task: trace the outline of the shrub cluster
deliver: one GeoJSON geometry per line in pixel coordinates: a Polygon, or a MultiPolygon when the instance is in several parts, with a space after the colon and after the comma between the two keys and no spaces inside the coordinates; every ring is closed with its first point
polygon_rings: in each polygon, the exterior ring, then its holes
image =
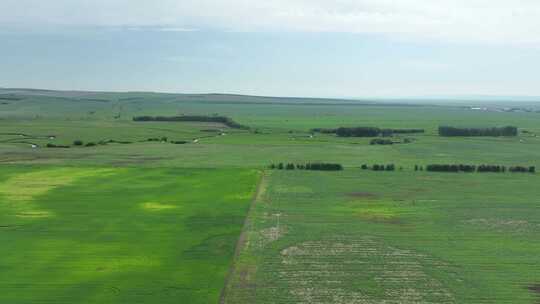
{"type": "Polygon", "coordinates": [[[374,127],[361,127],[351,128],[339,127],[336,131],[337,136],[344,137],[375,137],[380,136],[387,137],[392,136],[395,134],[407,134],[418,133],[422,133],[425,131],[422,129],[382,129],[374,127]]]}
{"type": "Polygon", "coordinates": [[[515,173],[534,173],[536,172],[536,168],[533,166],[528,167],[528,168],[520,166],[516,166],[514,167],[510,167],[509,170],[510,172],[515,173]]]}
{"type": "Polygon", "coordinates": [[[242,129],[249,129],[249,127],[240,124],[232,120],[231,118],[223,116],[213,116],[191,115],[184,115],[182,116],[173,116],[169,117],[163,116],[143,116],[133,117],[133,121],[140,122],[148,122],[152,121],[161,122],[210,122],[221,123],[231,128],[242,129]]]}
{"type": "Polygon", "coordinates": [[[326,128],[315,128],[310,130],[313,133],[332,134],[336,134],[337,130],[338,129],[326,128]]]}
{"type": "Polygon", "coordinates": [[[376,138],[377,139],[373,139],[370,141],[370,145],[393,145],[394,143],[393,141],[388,139],[384,139],[376,138]]]}
{"type": "Polygon", "coordinates": [[[303,170],[326,171],[339,171],[343,170],[343,166],[341,164],[325,163],[314,163],[300,164],[286,163],[288,164],[281,163],[276,164],[272,164],[268,167],[271,169],[284,170],[303,170]]]}
{"type": "Polygon", "coordinates": [[[445,126],[439,126],[439,135],[442,136],[503,136],[518,136],[518,129],[513,126],[498,127],[488,128],[460,128],[445,126]]]}
{"type": "Polygon", "coordinates": [[[336,130],[336,135],[340,137],[376,137],[380,135],[382,131],[378,128],[372,127],[359,127],[351,128],[341,127],[336,130]]]}
{"type": "Polygon", "coordinates": [[[391,136],[394,134],[404,134],[423,133],[426,131],[423,129],[382,129],[374,127],[341,127],[336,129],[330,128],[314,128],[309,131],[326,134],[336,134],[341,137],[364,137],[391,136]]]}
{"type": "Polygon", "coordinates": [[[396,166],[393,164],[389,164],[385,165],[381,164],[374,164],[374,165],[370,167],[366,164],[365,164],[361,166],[361,169],[365,170],[369,170],[370,169],[374,171],[394,171],[396,170],[396,166]]]}

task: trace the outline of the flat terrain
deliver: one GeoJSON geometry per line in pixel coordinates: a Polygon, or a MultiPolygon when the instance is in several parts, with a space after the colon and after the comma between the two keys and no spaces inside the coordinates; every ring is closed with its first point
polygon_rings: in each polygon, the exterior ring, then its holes
{"type": "Polygon", "coordinates": [[[180,298],[187,303],[208,303],[217,302],[229,268],[235,247],[258,177],[255,170],[165,169],[109,168],[81,168],[4,166],[0,175],[0,242],[3,248],[0,263],[0,303],[178,303],[180,298]]]}
{"type": "Polygon", "coordinates": [[[229,288],[229,303],[534,303],[536,295],[528,290],[537,283],[540,276],[540,223],[537,184],[540,180],[537,176],[518,176],[463,174],[458,179],[448,174],[394,172],[370,172],[348,171],[333,173],[274,171],[268,180],[249,219],[247,238],[233,279],[229,288]]]}
{"type": "Polygon", "coordinates": [[[374,103],[369,101],[249,97],[230,95],[191,95],[144,93],[109,93],[0,90],[0,243],[9,245],[0,258],[0,303],[291,303],[538,303],[540,299],[540,191],[538,174],[444,173],[414,172],[414,166],[430,164],[515,165],[540,167],[539,110],[504,112],[498,104],[486,110],[473,110],[471,105],[374,103]],[[424,128],[426,133],[397,135],[392,140],[411,142],[385,146],[369,144],[370,138],[340,138],[330,134],[310,133],[311,128],[335,128],[341,126],[366,126],[384,128],[424,128]],[[470,127],[518,126],[520,133],[518,137],[439,137],[437,131],[439,125],[470,127]],[[233,129],[218,123],[188,122],[133,122],[133,116],[182,115],[224,115],[241,124],[250,126],[250,130],[233,129]],[[270,163],[326,162],[343,164],[344,172],[279,171],[267,169],[270,163]],[[361,164],[396,164],[396,172],[376,172],[360,170],[361,164]],[[47,144],[71,146],[67,148],[46,148],[47,144]],[[260,180],[260,187],[250,210],[250,203],[260,180]],[[75,139],[85,143],[74,147],[75,139]]]}

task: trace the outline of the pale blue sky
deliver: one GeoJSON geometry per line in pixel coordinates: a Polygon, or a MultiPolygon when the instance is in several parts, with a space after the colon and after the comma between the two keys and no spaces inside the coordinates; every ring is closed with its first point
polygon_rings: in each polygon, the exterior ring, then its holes
{"type": "Polygon", "coordinates": [[[540,2],[524,0],[457,0],[448,7],[441,1],[437,7],[426,0],[378,1],[368,0],[316,1],[253,1],[248,4],[239,0],[202,0],[195,5],[185,1],[166,0],[159,9],[153,2],[136,0],[82,1],[54,0],[50,1],[20,0],[1,0],[0,12],[0,87],[29,87],[55,89],[105,90],[135,90],[181,92],[216,92],[284,96],[351,97],[452,95],[540,95],[540,2]]]}

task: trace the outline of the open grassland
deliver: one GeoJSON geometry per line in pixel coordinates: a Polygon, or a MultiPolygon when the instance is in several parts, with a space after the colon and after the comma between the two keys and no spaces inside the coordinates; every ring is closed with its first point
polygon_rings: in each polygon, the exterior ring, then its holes
{"type": "Polygon", "coordinates": [[[168,169],[27,167],[3,166],[0,175],[0,242],[2,246],[2,256],[0,260],[0,303],[180,303],[216,303],[224,283],[258,176],[255,170],[168,169]]]}
{"type": "Polygon", "coordinates": [[[506,165],[540,165],[540,136],[539,113],[508,113],[476,111],[460,107],[430,106],[394,106],[360,105],[337,106],[327,105],[307,105],[198,103],[194,101],[167,101],[141,99],[141,110],[130,102],[124,101],[122,117],[114,120],[109,103],[96,102],[104,115],[88,114],[83,107],[72,109],[64,104],[85,104],[84,101],[63,101],[59,105],[34,97],[34,99],[15,101],[0,111],[0,162],[75,165],[120,165],[192,167],[231,167],[260,168],[272,162],[290,161],[295,163],[325,161],[338,162],[347,167],[357,167],[364,163],[395,163],[409,168],[421,161],[436,163],[498,163],[506,165]],[[397,137],[414,139],[414,143],[389,146],[370,146],[368,138],[339,138],[333,135],[315,134],[311,137],[310,128],[334,128],[340,126],[371,126],[383,128],[421,128],[426,130],[426,134],[405,134],[397,137]],[[513,125],[532,133],[521,133],[519,137],[503,138],[486,137],[476,138],[447,138],[436,136],[439,125],[482,127],[513,125]],[[252,128],[248,131],[228,128],[221,124],[186,122],[133,122],[131,117],[141,115],[158,115],[171,116],[179,114],[208,115],[217,114],[224,115],[252,128]],[[75,139],[85,143],[111,140],[132,142],[129,144],[111,144],[103,146],[63,149],[45,149],[45,144],[71,145],[75,139]],[[187,145],[176,145],[145,141],[149,139],[163,137],[176,141],[189,141],[187,145]],[[32,142],[39,145],[38,149],[31,149],[32,142]],[[38,108],[24,104],[38,104],[38,108]]]}
{"type": "Polygon", "coordinates": [[[0,262],[0,303],[247,303],[535,303],[540,301],[540,204],[537,174],[433,173],[412,171],[415,165],[442,164],[540,166],[540,113],[481,111],[459,106],[375,104],[366,102],[307,99],[272,99],[240,96],[137,93],[32,92],[15,90],[0,103],[0,243],[4,245],[0,262]],[[371,138],[342,138],[329,134],[310,133],[311,128],[335,128],[339,127],[422,128],[426,133],[397,135],[391,139],[407,143],[388,145],[369,145],[371,138]],[[517,126],[521,133],[515,137],[438,137],[437,130],[440,125],[463,127],[517,126]],[[343,164],[344,172],[265,171],[254,206],[248,209],[260,170],[279,162],[300,164],[322,162],[343,164]],[[249,130],[232,129],[220,123],[190,122],[133,122],[133,116],[175,116],[180,115],[221,115],[248,126],[249,130]],[[396,172],[372,172],[359,169],[362,164],[395,164],[396,172]],[[73,146],[76,139],[88,143],[108,142],[98,146],[73,146]],[[71,148],[45,148],[48,143],[71,148]],[[234,260],[235,244],[240,255],[234,260]],[[186,141],[175,145],[169,141],[186,141]]]}
{"type": "Polygon", "coordinates": [[[227,303],[534,303],[538,298],[533,286],[538,286],[540,278],[540,203],[538,199],[540,191],[536,185],[540,180],[537,176],[509,176],[493,174],[452,174],[388,172],[383,173],[352,171],[335,173],[274,171],[265,181],[265,185],[248,220],[247,237],[228,289],[227,303]]]}

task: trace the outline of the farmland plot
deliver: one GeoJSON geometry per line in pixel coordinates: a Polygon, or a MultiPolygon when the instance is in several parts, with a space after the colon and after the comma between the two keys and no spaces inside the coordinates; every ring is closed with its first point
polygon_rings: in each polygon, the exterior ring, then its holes
{"type": "Polygon", "coordinates": [[[300,172],[273,172],[258,200],[247,224],[248,235],[227,290],[226,303],[533,303],[538,300],[536,287],[540,278],[540,225],[538,188],[531,185],[537,176],[468,175],[438,174],[403,172],[385,173],[350,171],[336,173],[300,172]]]}
{"type": "Polygon", "coordinates": [[[148,169],[124,168],[73,168],[4,166],[0,176],[0,242],[1,246],[0,271],[0,303],[179,303],[179,299],[185,303],[217,303],[234,250],[255,186],[258,173],[254,170],[148,169]]]}

